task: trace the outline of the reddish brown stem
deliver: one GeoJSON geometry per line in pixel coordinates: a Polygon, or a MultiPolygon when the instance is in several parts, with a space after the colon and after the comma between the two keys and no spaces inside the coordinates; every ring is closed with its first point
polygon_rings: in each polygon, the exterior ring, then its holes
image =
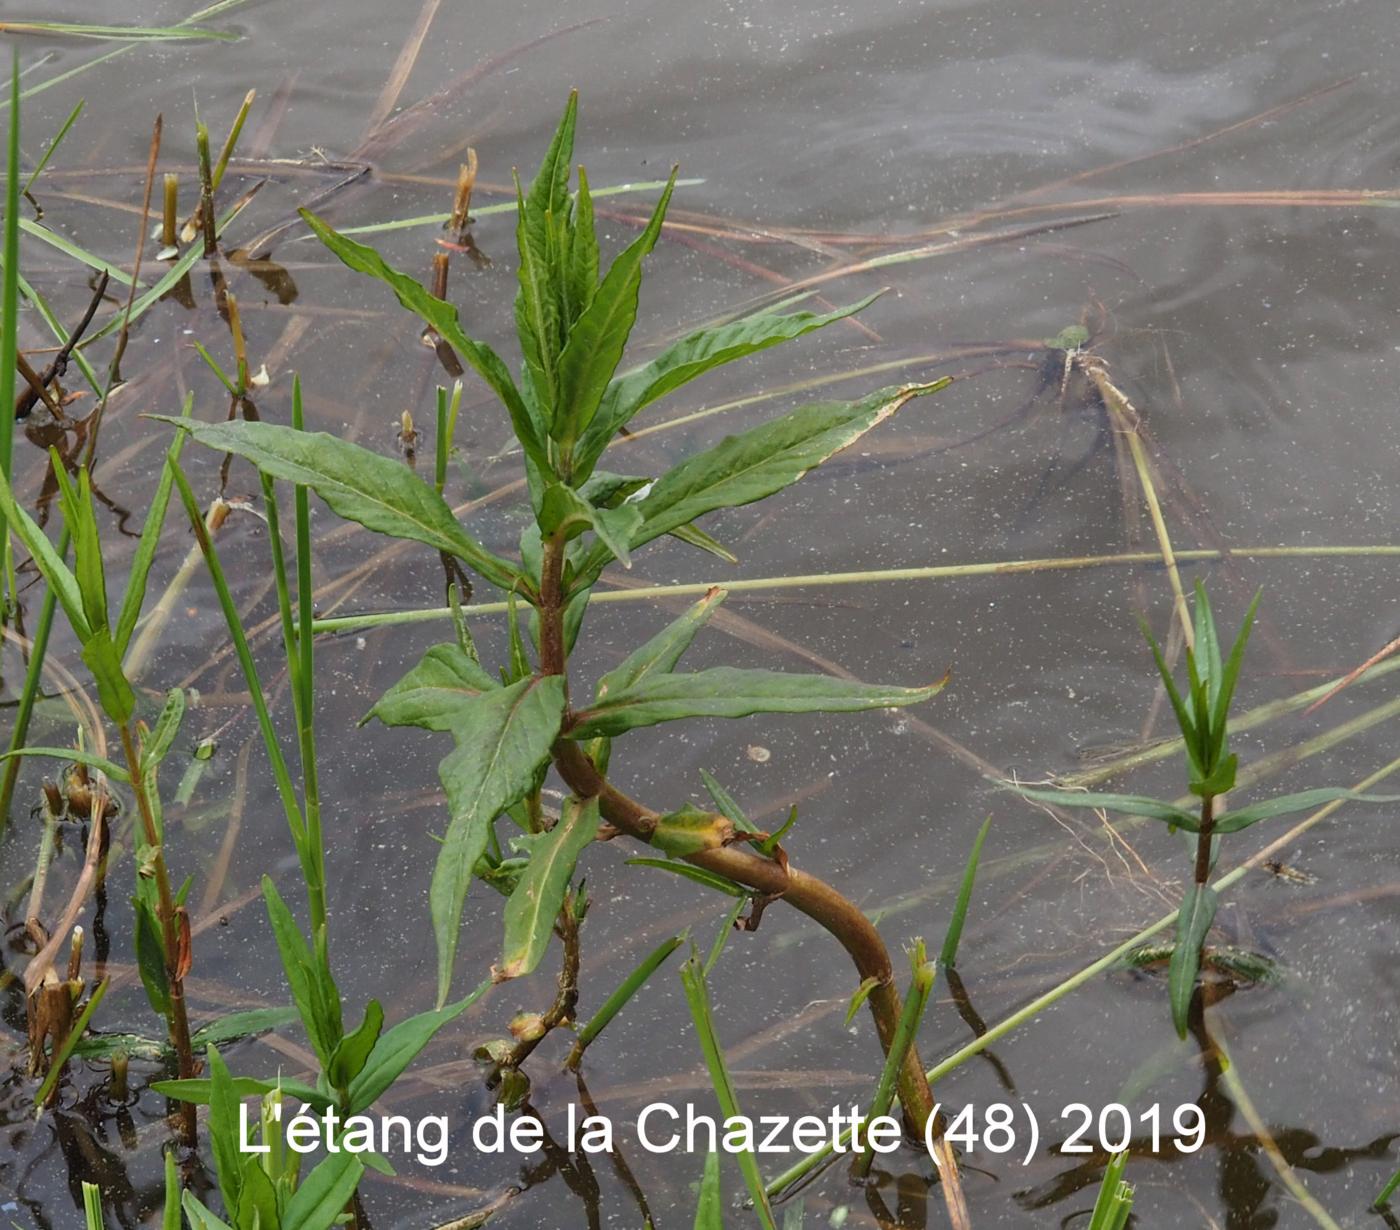
{"type": "MultiPolygon", "coordinates": [[[[860,909],[821,879],[734,846],[694,854],[688,861],[766,895],[779,896],[828,930],[850,954],[861,980],[874,979],[874,989],[867,998],[884,1051],[889,1051],[902,1009],[888,952],[877,930],[860,909]]],[[[597,769],[581,747],[573,740],[560,738],[554,748],[554,764],[568,787],[581,798],[598,797],[602,816],[621,831],[645,843],[650,837],[660,815],[618,790],[597,769]]],[[[562,583],[563,551],[561,543],[550,541],[544,547],[539,610],[541,667],[543,672],[567,677],[563,629],[564,596],[562,583]]],[[[911,1129],[921,1136],[934,1107],[931,1092],[916,1046],[909,1048],[899,1082],[899,1097],[911,1129]]]]}
{"type": "MultiPolygon", "coordinates": [[[[168,1021],[170,1039],[177,1056],[178,1072],[181,1079],[192,1079],[196,1074],[183,986],[183,972],[180,968],[181,939],[175,904],[160,837],[147,791],[148,787],[135,737],[128,721],[120,727],[121,738],[146,844],[154,853],[151,862],[156,884],[170,1006],[168,1021]]],[[[181,1100],[177,1106],[184,1143],[192,1147],[196,1140],[196,1108],[192,1102],[181,1100]]]]}

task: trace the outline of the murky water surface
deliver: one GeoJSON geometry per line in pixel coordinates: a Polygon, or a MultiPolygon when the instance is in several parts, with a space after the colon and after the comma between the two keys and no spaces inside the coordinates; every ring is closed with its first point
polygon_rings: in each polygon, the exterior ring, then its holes
{"type": "MultiPolygon", "coordinates": [[[[1228,626],[1262,585],[1265,605],[1239,707],[1284,698],[1344,672],[1396,635],[1393,558],[1363,549],[1395,542],[1400,215],[1390,209],[1400,151],[1393,4],[1355,3],[626,3],[442,4],[394,107],[437,98],[366,149],[364,138],[418,6],[254,1],[213,21],[239,41],[136,46],[33,95],[23,116],[29,162],[80,97],[89,107],[35,191],[48,226],[120,265],[131,260],[151,120],[165,114],[163,159],[192,205],[193,99],[219,139],[247,88],[259,95],[223,196],[265,183],[227,238],[245,244],[309,201],[341,227],[442,213],[467,145],[480,154],[478,264],[454,254],[450,289],[470,330],[509,351],[515,272],[508,189],[511,167],[533,168],[571,85],[583,91],[578,153],[596,187],[656,179],[675,161],[689,178],[650,267],[636,352],[810,276],[833,304],[891,287],[861,319],[718,373],[648,413],[611,468],[643,475],[799,401],[944,373],[964,375],[777,500],[712,517],[705,526],[742,559],[734,569],[673,542],[650,549],[604,586],[863,572],[864,578],[735,593],[690,659],[922,682],[954,670],[944,695],[908,713],[682,724],[636,733],[614,753],[617,779],[662,806],[699,796],[699,769],[714,771],[762,824],[802,805],[790,853],[879,915],[891,946],[942,939],[965,855],[983,816],[994,820],[958,966],[973,1011],[960,1014],[941,979],[920,1042],[930,1064],[1018,1009],[1171,908],[1190,869],[1176,836],[1029,805],[991,782],[1082,770],[1088,756],[1167,732],[1135,612],[1168,629],[1171,590],[1126,452],[1076,377],[1066,387],[1042,341],[1079,322],[1142,418],[1174,547],[1235,554],[1183,560],[1183,580],[1207,579],[1228,626]],[[1086,566],[898,579],[890,571],[1069,557],[1086,566]],[[360,159],[369,175],[327,192],[360,159]]],[[[944,1105],[1030,1104],[1046,1138],[1032,1163],[978,1149],[965,1180],[977,1228],[1085,1224],[1103,1158],[1059,1155],[1065,1104],[1204,1105],[1210,1132],[1201,1152],[1134,1157],[1141,1225],[1246,1229],[1317,1225],[1283,1182],[1277,1156],[1342,1225],[1366,1225],[1400,1133],[1400,857],[1390,808],[1350,804],[1280,851],[1312,884],[1252,872],[1230,891],[1220,922],[1230,939],[1281,961],[1283,982],[1226,996],[1208,1015],[1256,1111],[1255,1120],[1205,1075],[1198,1046],[1175,1041],[1159,979],[1099,976],[938,1083],[944,1105]]],[[[430,1005],[433,964],[424,888],[445,813],[435,789],[439,739],[355,723],[446,626],[438,622],[340,635],[317,649],[336,962],[350,1001],[377,994],[395,1017],[430,1005]]],[[[188,804],[168,808],[171,859],[195,883],[197,1017],[285,997],[256,889],[263,872],[296,889],[292,847],[203,569],[180,593],[143,683],[198,688],[168,791],[205,735],[218,746],[188,804]]],[[[648,1155],[623,1128],[619,1158],[476,1156],[466,1131],[490,1103],[470,1053],[552,994],[552,958],[535,979],[498,990],[438,1040],[388,1100],[395,1109],[452,1116],[451,1160],[366,1185],[373,1227],[431,1227],[499,1203],[491,1227],[687,1225],[700,1158],[648,1155]]],[[[302,374],[311,424],[392,455],[403,410],[430,433],[437,361],[383,289],[347,273],[296,226],[258,250],[281,266],[280,280],[223,263],[242,306],[263,417],[286,422],[292,373],[302,374]]],[[[871,1025],[842,1023],[855,978],[825,934],[777,906],[757,933],[734,936],[712,986],[739,1093],[751,1114],[821,1110],[867,1097],[877,1070],[871,1025]]],[[[159,1202],[161,1099],[112,1108],[87,1066],[53,1115],[31,1119],[32,1083],[12,1074],[1,1093],[0,1221],[25,1227],[75,1225],[78,1178],[103,1181],[112,1225],[142,1225],[159,1202]]],[[[196,267],[185,304],[168,299],[138,323],[104,432],[98,470],[111,541],[146,507],[169,432],[139,415],[175,411],[188,391],[201,418],[221,418],[228,401],[192,345],[232,362],[206,267],[196,267]]],[[[640,955],[682,927],[708,946],[727,904],[605,848],[591,854],[582,1003],[591,1010],[640,955]]],[[[622,1123],[656,1098],[712,1104],[680,985],[666,969],[588,1055],[587,1096],[622,1123]]],[[[1391,682],[1379,678],[1306,717],[1294,711],[1238,737],[1247,764],[1355,723],[1348,737],[1271,774],[1268,789],[1355,783],[1395,757],[1391,682]]],[[[426,550],[377,542],[315,511],[323,614],[429,607],[441,602],[441,568],[426,550]]],[[[503,414],[470,382],[449,489],[487,545],[510,552],[523,524],[503,414]]],[[[865,1190],[830,1168],[804,1190],[808,1225],[946,1225],[927,1159],[911,1148],[882,1162],[865,1190]]],[[[227,478],[237,508],[218,539],[269,674],[280,660],[256,475],[239,461],[227,478]]],[[[8,905],[7,968],[22,968],[23,896],[40,831],[27,817],[45,768],[31,761],[0,854],[8,905]]],[[[669,599],[598,606],[580,643],[580,678],[605,669],[679,607],[669,599]]],[[[106,916],[115,980],[101,1028],[152,1030],[131,968],[127,891],[114,888],[106,916]]],[[[68,322],[87,304],[87,270],[26,239],[23,271],[68,322]]],[[[118,45],[34,36],[19,41],[26,84],[41,88],[118,45]]],[[[458,979],[469,986],[498,954],[500,902],[479,889],[469,898],[458,979]]],[[[533,1102],[558,1140],[577,1090],[551,1043],[536,1058],[533,1102]]],[[[8,15],[80,21],[177,21],[180,5],[35,5],[8,15]]],[[[305,1043],[294,1031],[231,1048],[235,1070],[304,1072],[305,1043]]],[[[442,230],[419,224],[374,239],[396,265],[425,274],[442,230]]],[[[633,236],[654,192],[608,199],[602,228],[611,251],[633,236]]],[[[1176,794],[1183,781],[1177,755],[1114,779],[1118,789],[1176,794]]],[[[175,579],[192,540],[173,522],[156,561],[154,593],[175,579]]],[[[57,675],[35,737],[72,737],[57,675]]],[[[1229,841],[1222,868],[1287,832],[1277,820],[1229,841]]],[[[19,1063],[24,1005],[12,982],[4,999],[9,1058],[19,1063]]],[[[186,453],[201,499],[218,492],[218,457],[186,453]]],[[[472,624],[485,655],[501,660],[505,627],[489,614],[472,624]]],[[[21,443],[17,485],[37,496],[44,455],[21,443]]],[[[23,345],[48,344],[42,322],[26,318],[23,345]]],[[[76,874],[75,832],[55,874],[76,874]]],[[[78,667],[65,631],[53,660],[78,667]]],[[[7,700],[21,671],[7,650],[7,700]]]]}

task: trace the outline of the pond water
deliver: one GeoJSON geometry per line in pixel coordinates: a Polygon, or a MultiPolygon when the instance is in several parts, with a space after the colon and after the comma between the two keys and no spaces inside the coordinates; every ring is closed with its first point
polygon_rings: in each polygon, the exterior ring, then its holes
{"type": "MultiPolygon", "coordinates": [[[[993,817],[958,961],[962,1011],[940,975],[918,1044],[932,1065],[1173,909],[1191,869],[1178,835],[1031,804],[996,783],[1068,774],[1170,732],[1137,614],[1167,636],[1172,589],[1124,440],[1049,339],[1078,324],[1136,410],[1184,584],[1206,580],[1231,631],[1258,586],[1265,593],[1237,708],[1242,712],[1336,678],[1394,638],[1399,240],[1395,6],[1383,2],[1197,4],[960,2],[437,4],[399,93],[385,86],[421,12],[416,4],[248,2],[209,20],[238,40],[125,45],[23,34],[24,111],[27,166],[81,98],[88,108],[34,189],[47,227],[129,269],[152,120],[164,113],[162,159],[193,206],[194,100],[219,142],[247,89],[258,95],[220,201],[264,183],[225,241],[249,245],[308,201],[341,228],[444,213],[468,145],[480,156],[474,260],[454,252],[449,293],[469,330],[513,356],[514,237],[509,172],[536,166],[570,87],[581,89],[578,153],[595,188],[687,176],[648,271],[634,355],[723,314],[811,289],[835,304],[890,288],[861,318],[718,372],[647,412],[611,468],[644,475],[809,397],[842,396],[948,373],[960,376],[773,501],[712,516],[704,526],[741,559],[732,567],[667,539],[602,588],[808,576],[734,593],[686,662],[832,671],[901,684],[953,675],[939,698],[906,712],[670,724],[619,741],[612,771],[625,788],[664,807],[703,797],[699,770],[713,771],[764,828],[801,806],[787,851],[876,916],[892,950],[942,939],[976,828],[993,817]],[[954,566],[1047,560],[1014,573],[954,566]]],[[[1162,977],[1099,974],[936,1084],[947,1109],[1029,1104],[1044,1138],[1032,1160],[979,1147],[967,1158],[966,1197],[977,1229],[1086,1225],[1104,1156],[1062,1154],[1066,1105],[1203,1106],[1209,1131],[1199,1152],[1134,1147],[1138,1225],[1246,1229],[1329,1225],[1297,1197],[1298,1183],[1342,1226],[1382,1223],[1367,1207],[1395,1166],[1400,1123],[1400,853],[1393,807],[1349,803],[1273,854],[1305,878],[1252,870],[1223,895],[1221,937],[1279,961],[1281,980],[1221,997],[1206,1017],[1247,1097],[1210,1075],[1198,1041],[1177,1042],[1162,977]]],[[[451,629],[440,621],[346,631],[318,644],[318,696],[335,963],[350,1005],[377,995],[393,1019],[432,1005],[434,962],[425,886],[446,814],[435,782],[442,738],[356,723],[381,692],[451,629]]],[[[299,898],[292,846],[212,590],[201,566],[178,593],[142,684],[199,690],[165,783],[170,794],[203,737],[216,746],[187,804],[166,811],[176,877],[193,874],[195,1019],[286,1000],[257,890],[265,872],[299,898]]],[[[378,1229],[440,1226],[494,1206],[490,1227],[690,1225],[700,1157],[647,1154],[624,1125],[617,1157],[476,1155],[467,1131],[492,1102],[471,1052],[552,997],[557,952],[529,980],[496,989],[440,1036],[385,1101],[389,1110],[451,1117],[450,1160],[365,1184],[365,1223],[378,1229]]],[[[417,465],[431,472],[434,387],[448,377],[387,291],[345,270],[296,224],[253,249],[279,268],[221,263],[241,306],[262,417],[287,422],[291,374],[301,373],[310,425],[395,456],[404,410],[425,433],[417,465]]],[[[867,1099],[879,1068],[872,1024],[843,1018],[857,979],[829,936],[777,905],[756,932],[734,934],[710,981],[721,1038],[749,1114],[802,1113],[867,1099]]],[[[110,1226],[149,1224],[159,1204],[164,1101],[148,1091],[120,1110],[101,1099],[101,1065],[80,1065],[54,1112],[33,1120],[22,998],[11,979],[4,996],[8,1074],[0,1094],[0,1222],[26,1228],[77,1224],[79,1178],[103,1184],[110,1226]]],[[[115,584],[131,554],[121,510],[144,514],[169,435],[144,412],[223,417],[229,400],[192,345],[233,361],[203,263],[183,296],[158,303],[135,327],[98,450],[115,584]]],[[[658,1098],[715,1108],[679,979],[668,965],[588,1053],[581,1091],[551,1039],[532,1061],[532,1105],[561,1142],[569,1106],[585,1098],[623,1125],[658,1098]]],[[[581,1009],[590,1013],[642,953],[682,929],[707,948],[729,902],[660,872],[627,866],[621,841],[590,852],[581,1009]]],[[[1393,686],[1381,676],[1304,715],[1297,706],[1236,736],[1242,763],[1269,771],[1261,791],[1355,784],[1394,760],[1393,686]]],[[[375,541],[316,505],[318,605],[323,616],[441,606],[442,568],[427,549],[375,541]]],[[[928,1158],[912,1146],[879,1161],[867,1187],[831,1166],[787,1200],[814,1226],[926,1227],[948,1224],[928,1158]]],[[[487,546],[512,552],[524,520],[505,416],[469,378],[448,492],[487,546]]],[[[255,472],[234,461],[220,546],[286,732],[292,730],[255,472]]],[[[40,842],[33,806],[46,765],[27,761],[0,859],[8,905],[5,968],[23,968],[23,890],[40,842]]],[[[666,598],[598,605],[579,642],[578,678],[595,678],[682,607],[666,598]]],[[[153,1032],[130,953],[129,855],[117,867],[106,918],[114,980],[98,1028],[153,1032]]],[[[23,272],[69,322],[90,300],[89,270],[26,237],[23,272]]],[[[468,898],[456,980],[472,986],[500,952],[500,901],[478,886],[468,898]]],[[[304,1074],[309,1053],[297,1028],[227,1048],[235,1072],[304,1074]]],[[[14,15],[49,20],[173,23],[182,5],[59,2],[14,15]]],[[[430,223],[372,237],[393,264],[425,276],[444,232],[430,223]]],[[[631,239],[656,196],[647,188],[599,201],[606,252],[631,239]]],[[[1180,794],[1177,752],[1110,779],[1115,790],[1180,794]]],[[[155,561],[153,595],[178,576],[193,539],[173,516],[155,561]]],[[[1292,816],[1228,840],[1222,870],[1285,835],[1292,816]]],[[[58,679],[33,731],[41,744],[73,737],[58,679]]],[[[14,464],[21,495],[38,496],[45,456],[23,439],[14,464]]],[[[471,622],[485,659],[503,660],[505,622],[489,612],[471,622]]],[[[185,453],[201,501],[220,491],[219,456],[185,453]]],[[[6,738],[23,667],[12,648],[5,659],[6,738]]],[[[731,1225],[749,1224],[733,1167],[723,1174],[731,1225]]],[[[66,848],[53,875],[70,886],[81,856],[66,848]]],[[[21,346],[46,346],[49,334],[27,314],[21,346]]],[[[52,660],[82,669],[65,628],[52,660]]]]}

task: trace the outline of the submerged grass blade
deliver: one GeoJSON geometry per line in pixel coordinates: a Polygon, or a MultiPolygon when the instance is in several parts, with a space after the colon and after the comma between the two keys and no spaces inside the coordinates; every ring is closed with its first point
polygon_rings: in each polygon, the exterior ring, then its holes
{"type": "Polygon", "coordinates": [[[81,99],[75,106],[56,134],[49,143],[40,159],[22,188],[22,192],[27,195],[40,175],[46,167],[59,146],[81,114],[86,104],[81,99]]]}
{"type": "MultiPolygon", "coordinates": [[[[337,233],[346,236],[360,236],[421,227],[441,228],[452,220],[451,212],[419,216],[339,229],[337,233]]],[[[594,199],[625,194],[659,191],[666,187],[668,181],[651,180],[625,183],[601,188],[590,187],[590,197],[594,199]]],[[[516,215],[517,203],[513,200],[482,206],[474,206],[471,212],[474,219],[504,214],[516,215]]],[[[675,187],[680,188],[706,183],[703,178],[683,179],[675,180],[675,187]]],[[[299,239],[306,239],[312,236],[303,236],[299,239]]]]}
{"type": "MultiPolygon", "coordinates": [[[[715,1029],[705,976],[697,954],[693,954],[682,967],[681,976],[685,991],[717,1100],[724,1118],[743,1117],[715,1029]]],[[[764,1230],[776,1230],[773,1214],[753,1151],[745,1150],[734,1154],[754,1202],[755,1211],[764,1230]]]]}
{"type": "Polygon", "coordinates": [[[131,42],[160,42],[176,40],[202,40],[237,41],[239,37],[236,33],[218,31],[187,25],[156,27],[109,25],[47,21],[0,21],[0,34],[39,34],[131,42]]]}
{"type": "MultiPolygon", "coordinates": [[[[1162,557],[1156,552],[1129,552],[1103,555],[1039,558],[847,572],[799,574],[723,581],[720,586],[729,593],[781,591],[791,589],[934,580],[959,580],[980,577],[1157,564],[1162,557]]],[[[1400,545],[1386,544],[1377,546],[1352,545],[1279,547],[1267,546],[1234,548],[1223,552],[1212,548],[1176,551],[1177,561],[1213,561],[1222,559],[1389,558],[1400,557],[1400,545]]],[[[370,628],[449,619],[452,611],[441,607],[319,618],[314,625],[318,633],[359,631],[370,628]]],[[[673,585],[654,585],[592,593],[590,603],[627,603],[682,596],[701,596],[718,584],[708,581],[673,585]]],[[[462,606],[464,615],[503,614],[509,606],[503,601],[462,606]]]]}

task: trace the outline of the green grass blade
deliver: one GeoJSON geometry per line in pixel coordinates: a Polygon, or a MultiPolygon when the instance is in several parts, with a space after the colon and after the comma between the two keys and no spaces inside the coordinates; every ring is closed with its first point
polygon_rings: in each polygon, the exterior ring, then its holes
{"type": "Polygon", "coordinates": [[[165,1201],[161,1223],[161,1230],[181,1230],[181,1191],[179,1174],[173,1149],[165,1149],[164,1154],[164,1181],[165,1201]]]}
{"type": "Polygon", "coordinates": [[[1376,1210],[1384,1209],[1391,1198],[1400,1187],[1400,1169],[1396,1172],[1378,1194],[1371,1207],[1376,1210]]]}
{"type": "Polygon", "coordinates": [[[103,40],[114,40],[128,42],[160,42],[178,40],[199,40],[236,41],[240,37],[234,33],[210,30],[191,26],[150,27],[123,25],[107,25],[46,21],[0,21],[0,33],[41,34],[103,40]]]}
{"type": "Polygon", "coordinates": [[[940,954],[939,961],[941,965],[951,968],[956,964],[957,951],[971,898],[983,844],[990,828],[992,817],[988,815],[976,836],[965,869],[958,896],[940,954]]]}
{"type": "MultiPolygon", "coordinates": [[[[174,485],[173,464],[178,464],[186,436],[179,431],[169,447],[166,461],[134,555],[129,579],[119,612],[114,639],[118,654],[124,657],[138,621],[145,597],[151,568],[155,557],[174,485]]],[[[187,418],[192,411],[193,393],[186,396],[182,416],[187,418]]]]}
{"type": "Polygon", "coordinates": [[[300,858],[304,875],[310,883],[314,873],[314,865],[310,863],[304,821],[293,784],[277,736],[243,626],[229,588],[217,553],[189,484],[178,463],[172,463],[171,468],[178,491],[202,552],[244,676],[292,836],[300,858]]]}
{"type": "MultiPolygon", "coordinates": [[[[43,667],[57,609],[57,596],[52,586],[46,588],[39,616],[31,642],[24,682],[16,710],[0,792],[0,836],[5,830],[21,764],[21,751],[27,743],[29,728],[42,685],[43,667]]],[[[66,554],[69,538],[65,528],[55,549],[61,561],[66,554]]]]}
{"type": "MultiPolygon", "coordinates": [[[[717,1100],[724,1118],[743,1116],[715,1030],[711,1005],[704,974],[697,955],[693,954],[683,965],[680,974],[717,1100]]],[[[776,1230],[773,1214],[754,1153],[748,1149],[734,1154],[751,1196],[758,1219],[764,1230],[776,1230]]]]}
{"type": "Polygon", "coordinates": [[[59,146],[82,113],[86,102],[80,100],[76,105],[46,148],[44,153],[23,186],[22,193],[27,195],[40,175],[46,167],[59,146]]]}
{"type": "MultiPolygon", "coordinates": [[[[20,187],[19,182],[20,138],[19,83],[19,56],[17,48],[12,53],[10,101],[11,107],[7,138],[7,169],[3,231],[3,276],[0,280],[0,478],[8,490],[13,471],[13,446],[15,391],[18,348],[18,290],[19,268],[18,241],[20,187]]],[[[12,589],[13,579],[8,519],[4,510],[0,508],[0,566],[4,572],[4,589],[0,615],[8,622],[9,604],[19,601],[12,589]]]]}
{"type": "Polygon", "coordinates": [[[1114,1155],[1105,1169],[1094,1208],[1087,1230],[1120,1230],[1125,1225],[1132,1206],[1134,1189],[1122,1180],[1129,1157],[1129,1152],[1125,1150],[1114,1155]]]}
{"type": "Polygon", "coordinates": [[[693,1230],[724,1230],[722,1193],[720,1182],[720,1156],[718,1152],[710,1152],[706,1157],[698,1197],[693,1230]]]}
{"type": "Polygon", "coordinates": [[[103,1217],[101,1192],[98,1185],[84,1180],[81,1185],[85,1220],[85,1230],[105,1230],[105,1225],[103,1217]]]}
{"type": "Polygon", "coordinates": [[[608,997],[593,1016],[578,1031],[577,1038],[568,1060],[568,1067],[576,1069],[584,1051],[643,987],[651,976],[683,942],[682,936],[672,936],[653,949],[608,997]]]}
{"type": "Polygon", "coordinates": [[[129,288],[133,283],[133,278],[119,267],[43,225],[21,216],[18,221],[19,228],[27,234],[75,260],[96,270],[107,273],[111,280],[129,288]]]}
{"type": "Polygon", "coordinates": [[[60,1046],[56,1048],[52,1056],[48,1073],[35,1096],[36,1114],[41,1114],[54,1088],[65,1065],[108,989],[109,981],[105,979],[95,987],[69,1033],[60,1046]]]}
{"type": "Polygon", "coordinates": [[[1215,890],[1206,885],[1192,884],[1187,888],[1177,920],[1176,941],[1169,969],[1169,995],[1173,1022],[1179,1037],[1186,1038],[1189,1007],[1198,975],[1202,948],[1218,907],[1218,898],[1215,890]]]}
{"type": "MultiPolygon", "coordinates": [[[[907,1055],[916,1038],[929,998],[935,975],[935,966],[926,960],[923,941],[916,942],[912,956],[913,971],[909,990],[872,1099],[869,1119],[887,1116],[894,1100],[899,1075],[907,1055]]],[[[857,1175],[867,1176],[874,1155],[873,1150],[867,1149],[856,1159],[855,1170],[857,1175]]]]}

